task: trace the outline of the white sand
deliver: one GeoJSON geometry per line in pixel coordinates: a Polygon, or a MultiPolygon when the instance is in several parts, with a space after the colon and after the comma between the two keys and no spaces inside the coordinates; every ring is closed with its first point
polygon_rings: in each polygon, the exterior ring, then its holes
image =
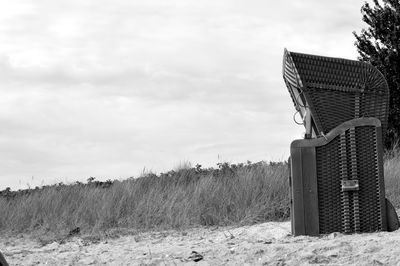
{"type": "Polygon", "coordinates": [[[290,222],[278,223],[274,222],[235,228],[193,229],[185,231],[151,232],[96,241],[89,241],[84,237],[74,237],[69,239],[64,243],[54,242],[44,245],[27,237],[0,239],[0,248],[11,265],[157,265],[179,265],[183,264],[196,265],[323,265],[400,265],[400,230],[390,233],[386,232],[346,235],[335,233],[319,237],[294,237],[290,235],[290,222]],[[194,250],[203,256],[202,260],[195,262],[189,258],[194,250]]]}

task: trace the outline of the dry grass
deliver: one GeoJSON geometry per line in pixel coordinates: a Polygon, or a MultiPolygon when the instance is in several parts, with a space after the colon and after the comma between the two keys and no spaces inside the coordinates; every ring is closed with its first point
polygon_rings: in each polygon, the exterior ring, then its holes
{"type": "Polygon", "coordinates": [[[386,197],[391,201],[394,206],[398,209],[400,208],[400,147],[396,144],[391,151],[386,152],[385,157],[384,167],[385,177],[386,197]]]}
{"type": "MultiPolygon", "coordinates": [[[[288,166],[286,162],[276,163],[261,162],[254,164],[249,163],[236,165],[218,164],[218,169],[203,169],[198,165],[192,168],[189,163],[173,171],[159,175],[148,173],[139,178],[112,182],[99,182],[91,179],[88,184],[76,183],[72,185],[59,184],[38,189],[16,192],[4,191],[0,192],[0,232],[18,232],[45,231],[50,233],[66,232],[77,227],[88,234],[122,228],[138,230],[182,228],[194,226],[229,225],[250,224],[256,222],[287,219],[289,215],[288,178],[288,166]]],[[[386,194],[396,208],[400,208],[400,149],[396,148],[385,154],[385,172],[386,194]]]]}
{"type": "Polygon", "coordinates": [[[238,165],[220,164],[218,169],[203,169],[199,166],[192,168],[187,167],[159,175],[147,174],[140,178],[104,184],[91,180],[90,184],[58,185],[14,194],[10,191],[7,196],[0,197],[0,208],[2,212],[0,219],[0,228],[7,231],[20,232],[36,230],[45,230],[53,232],[64,231],[79,227],[88,233],[95,231],[113,228],[134,228],[140,230],[178,228],[203,225],[227,225],[272,220],[281,220],[287,218],[289,213],[288,202],[288,171],[287,163],[274,163],[268,164],[263,162],[255,164],[238,165]]]}

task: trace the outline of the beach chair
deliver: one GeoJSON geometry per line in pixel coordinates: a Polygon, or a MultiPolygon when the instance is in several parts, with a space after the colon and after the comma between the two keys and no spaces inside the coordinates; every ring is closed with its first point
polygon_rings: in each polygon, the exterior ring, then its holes
{"type": "Polygon", "coordinates": [[[364,62],[290,52],[285,49],[283,60],[283,77],[297,111],[302,118],[305,129],[305,138],[291,142],[290,173],[290,187],[292,234],[297,235],[311,235],[326,234],[334,232],[354,233],[394,230],[398,228],[398,220],[391,205],[385,198],[385,192],[383,172],[383,139],[387,126],[389,98],[389,91],[386,81],[381,73],[372,66],[364,62]]]}

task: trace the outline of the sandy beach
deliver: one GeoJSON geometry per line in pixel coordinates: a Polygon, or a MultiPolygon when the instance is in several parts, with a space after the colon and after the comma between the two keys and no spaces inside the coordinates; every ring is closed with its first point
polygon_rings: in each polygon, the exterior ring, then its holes
{"type": "Polygon", "coordinates": [[[290,233],[290,222],[270,222],[261,224],[240,227],[200,228],[181,231],[149,232],[123,236],[99,239],[82,236],[76,236],[47,243],[26,236],[12,237],[1,239],[0,246],[10,265],[182,265],[311,265],[400,265],[400,230],[391,233],[385,232],[346,235],[335,233],[318,237],[309,237],[305,236],[293,237],[290,233]]]}

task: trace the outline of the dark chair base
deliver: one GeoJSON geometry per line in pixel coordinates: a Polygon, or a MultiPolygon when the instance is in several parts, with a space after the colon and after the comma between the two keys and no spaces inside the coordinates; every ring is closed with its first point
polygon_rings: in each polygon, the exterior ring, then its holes
{"type": "Polygon", "coordinates": [[[291,170],[290,185],[292,234],[297,235],[311,235],[328,234],[333,232],[352,233],[387,231],[389,225],[392,230],[397,226],[393,217],[397,215],[391,209],[389,218],[385,212],[390,205],[385,203],[385,190],[383,176],[383,162],[381,144],[381,125],[379,120],[375,118],[360,118],[348,121],[335,128],[323,137],[293,141],[291,145],[291,170]],[[391,219],[388,225],[387,218],[391,219]],[[354,135],[352,141],[352,130],[354,135]]]}

